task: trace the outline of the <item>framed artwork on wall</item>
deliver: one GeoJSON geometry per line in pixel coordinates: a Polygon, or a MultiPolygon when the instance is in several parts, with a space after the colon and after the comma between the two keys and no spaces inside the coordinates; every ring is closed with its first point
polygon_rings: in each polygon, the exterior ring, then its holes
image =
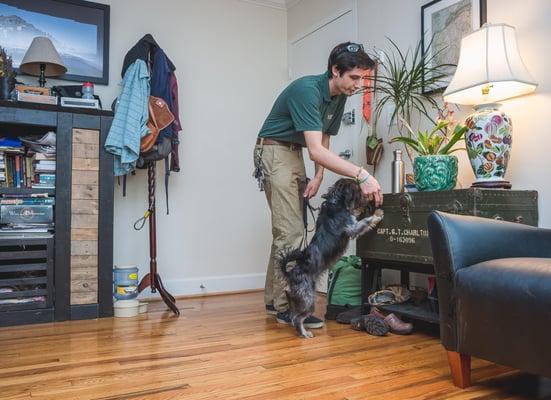
{"type": "Polygon", "coordinates": [[[0,0],[0,44],[12,58],[14,67],[18,68],[34,37],[41,36],[48,37],[54,45],[67,69],[66,74],[58,78],[78,82],[88,81],[108,85],[109,57],[109,28],[110,6],[81,0],[0,0]]]}
{"type": "Polygon", "coordinates": [[[423,93],[438,93],[444,91],[453,76],[459,57],[461,39],[466,35],[481,27],[486,22],[487,14],[487,0],[435,0],[421,6],[421,26],[422,48],[423,54],[430,56],[435,55],[432,61],[435,65],[442,64],[449,64],[454,65],[447,68],[446,73],[447,77],[438,84],[427,87],[423,86],[423,93]]]}

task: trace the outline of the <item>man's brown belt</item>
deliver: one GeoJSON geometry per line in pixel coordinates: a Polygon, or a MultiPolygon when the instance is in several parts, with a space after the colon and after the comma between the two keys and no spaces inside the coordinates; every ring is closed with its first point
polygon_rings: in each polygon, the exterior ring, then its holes
{"type": "Polygon", "coordinates": [[[298,150],[302,149],[302,146],[298,144],[282,141],[272,139],[268,138],[257,138],[256,144],[259,145],[275,145],[284,146],[290,149],[291,150],[298,150]]]}

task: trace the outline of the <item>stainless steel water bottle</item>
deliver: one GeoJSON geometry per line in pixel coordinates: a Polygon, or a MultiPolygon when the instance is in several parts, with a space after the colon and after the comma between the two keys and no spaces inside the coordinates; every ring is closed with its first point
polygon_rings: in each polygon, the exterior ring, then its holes
{"type": "Polygon", "coordinates": [[[404,188],[404,177],[405,179],[404,170],[404,163],[402,159],[402,150],[394,150],[394,159],[392,162],[392,193],[399,193],[403,192],[404,188]]]}

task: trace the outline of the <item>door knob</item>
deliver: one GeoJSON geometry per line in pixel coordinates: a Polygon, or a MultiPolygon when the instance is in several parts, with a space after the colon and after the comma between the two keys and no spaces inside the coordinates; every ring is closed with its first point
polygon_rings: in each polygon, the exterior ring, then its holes
{"type": "Polygon", "coordinates": [[[340,155],[338,156],[346,160],[350,159],[352,155],[352,151],[350,149],[346,149],[346,150],[341,152],[337,155],[340,155]]]}

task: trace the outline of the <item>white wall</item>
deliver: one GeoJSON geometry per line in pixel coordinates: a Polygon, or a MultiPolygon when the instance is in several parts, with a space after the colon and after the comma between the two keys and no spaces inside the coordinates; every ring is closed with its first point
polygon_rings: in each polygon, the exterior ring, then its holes
{"type": "MultiPolygon", "coordinates": [[[[151,33],[175,64],[180,93],[180,115],[183,126],[180,149],[181,173],[170,174],[170,215],[166,216],[162,163],[158,163],[159,169],[157,191],[158,270],[166,286],[174,295],[250,289],[263,287],[270,240],[269,216],[264,195],[257,190],[256,183],[251,176],[253,147],[258,131],[276,96],[287,81],[286,11],[235,0],[165,0],[161,1],[137,0],[99,0],[111,6],[110,59],[110,85],[104,87],[96,85],[96,94],[100,95],[105,106],[109,106],[119,92],[120,73],[123,59],[128,50],[146,33],[151,33]]],[[[148,229],[137,232],[131,227],[147,208],[146,173],[141,171],[128,179],[127,197],[123,198],[119,186],[115,190],[114,263],[139,265],[141,276],[148,271],[148,229]]],[[[52,78],[47,84],[56,84],[52,78]]]]}
{"type": "MultiPolygon", "coordinates": [[[[545,50],[548,46],[548,39],[551,35],[551,27],[547,22],[551,16],[551,3],[546,0],[528,0],[521,2],[510,0],[488,0],[488,21],[494,23],[504,22],[516,26],[519,47],[525,63],[539,85],[536,94],[504,101],[502,109],[512,117],[514,124],[514,137],[512,155],[506,177],[512,184],[514,189],[530,189],[539,191],[539,200],[540,226],[551,227],[551,206],[544,200],[551,196],[551,181],[543,174],[549,167],[548,154],[551,147],[551,137],[545,124],[545,119],[540,117],[551,107],[550,89],[551,85],[551,78],[547,72],[551,66],[551,58],[545,50]]],[[[358,8],[360,41],[371,47],[389,48],[385,36],[392,38],[402,49],[413,48],[420,37],[420,9],[428,0],[405,1],[399,0],[359,0],[358,8]]],[[[389,192],[391,183],[390,167],[393,146],[385,143],[385,152],[377,177],[385,190],[389,192]]],[[[457,153],[460,160],[458,187],[469,187],[475,178],[465,153],[457,153]]],[[[472,111],[467,107],[462,107],[457,114],[457,119],[461,120],[472,111]]],[[[379,133],[386,134],[388,127],[381,123],[379,133]]]]}
{"type": "MultiPolygon", "coordinates": [[[[319,22],[333,16],[339,12],[351,8],[355,0],[301,0],[290,8],[287,13],[287,34],[288,40],[296,40],[298,36],[311,31],[312,27],[319,24],[319,22]]],[[[319,70],[323,70],[325,66],[321,66],[319,70]]]]}

